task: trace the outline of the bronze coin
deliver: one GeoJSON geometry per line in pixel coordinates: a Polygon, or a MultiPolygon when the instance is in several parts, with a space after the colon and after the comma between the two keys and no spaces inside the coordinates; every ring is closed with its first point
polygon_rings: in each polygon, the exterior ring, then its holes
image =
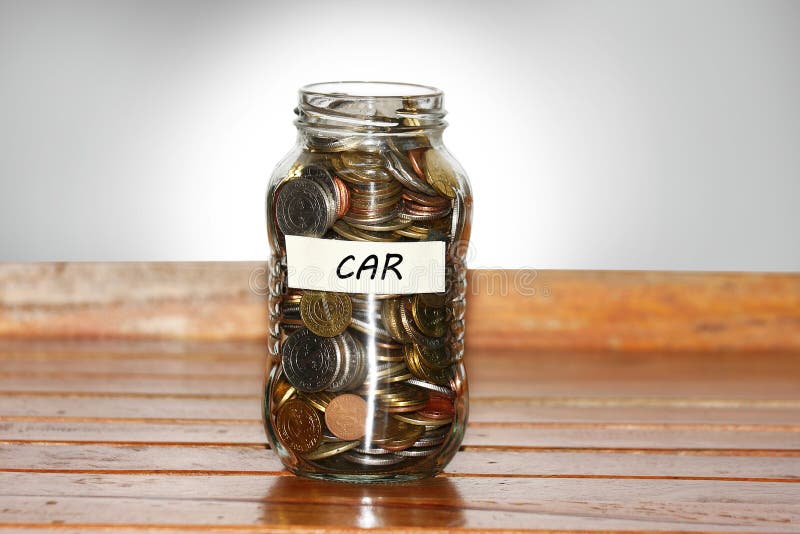
{"type": "Polygon", "coordinates": [[[322,423],[317,411],[306,403],[298,399],[293,399],[288,401],[279,409],[276,417],[275,430],[278,437],[287,448],[299,453],[306,453],[316,448],[322,440],[322,423]]]}
{"type": "Polygon", "coordinates": [[[358,440],[364,436],[366,427],[367,409],[367,404],[365,400],[357,395],[349,394],[343,394],[337,396],[330,401],[325,412],[325,421],[328,428],[336,437],[347,441],[358,440]]]}

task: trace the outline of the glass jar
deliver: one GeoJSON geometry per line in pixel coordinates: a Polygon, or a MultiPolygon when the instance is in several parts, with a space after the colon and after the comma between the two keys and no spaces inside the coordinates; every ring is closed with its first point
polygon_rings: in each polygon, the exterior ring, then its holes
{"type": "Polygon", "coordinates": [[[269,183],[266,199],[268,237],[271,249],[269,268],[270,359],[263,402],[265,427],[271,445],[291,473],[318,478],[361,482],[407,480],[435,475],[445,467],[460,446],[468,415],[467,381],[463,365],[466,274],[465,255],[471,227],[472,197],[466,174],[443,145],[444,115],[442,91],[431,87],[403,83],[334,82],[309,85],[299,91],[297,144],[277,166],[269,183]]]}

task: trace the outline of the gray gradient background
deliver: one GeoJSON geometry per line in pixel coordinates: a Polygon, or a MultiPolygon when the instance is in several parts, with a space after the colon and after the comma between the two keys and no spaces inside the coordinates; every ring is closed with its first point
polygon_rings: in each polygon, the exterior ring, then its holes
{"type": "Polygon", "coordinates": [[[764,270],[800,270],[800,2],[753,1],[697,2],[294,2],[50,2],[0,1],[0,260],[241,260],[267,257],[262,196],[269,172],[294,142],[293,109],[299,84],[336,79],[406,80],[436,85],[445,90],[450,124],[445,141],[470,174],[475,195],[473,267],[764,270]]]}

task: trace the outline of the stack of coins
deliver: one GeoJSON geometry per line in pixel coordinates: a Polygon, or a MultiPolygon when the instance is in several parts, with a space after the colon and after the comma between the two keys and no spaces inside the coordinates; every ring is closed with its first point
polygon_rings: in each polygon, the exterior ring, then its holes
{"type": "MultiPolygon", "coordinates": [[[[461,393],[456,368],[460,361],[460,341],[453,341],[454,300],[451,294],[369,295],[291,289],[285,290],[274,313],[280,365],[273,374],[267,392],[269,420],[280,443],[302,461],[304,472],[401,472],[421,462],[432,461],[454,432],[455,400],[461,393]]],[[[286,234],[358,241],[407,241],[440,240],[450,244],[458,236],[461,210],[457,176],[445,153],[420,135],[399,141],[378,141],[373,137],[307,137],[307,147],[275,190],[273,210],[281,244],[286,234]]]]}

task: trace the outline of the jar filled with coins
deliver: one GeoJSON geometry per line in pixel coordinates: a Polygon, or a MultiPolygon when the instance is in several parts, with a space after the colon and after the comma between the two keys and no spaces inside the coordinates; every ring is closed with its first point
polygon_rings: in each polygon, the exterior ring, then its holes
{"type": "Polygon", "coordinates": [[[264,423],[270,443],[290,472],[311,477],[365,482],[402,481],[436,475],[451,460],[462,440],[468,413],[467,384],[463,365],[466,280],[465,254],[471,227],[472,196],[466,174],[441,142],[445,127],[442,91],[431,87],[403,83],[331,82],[302,87],[296,111],[297,143],[272,174],[266,197],[267,225],[271,255],[268,267],[269,343],[270,362],[265,382],[264,423]]]}

